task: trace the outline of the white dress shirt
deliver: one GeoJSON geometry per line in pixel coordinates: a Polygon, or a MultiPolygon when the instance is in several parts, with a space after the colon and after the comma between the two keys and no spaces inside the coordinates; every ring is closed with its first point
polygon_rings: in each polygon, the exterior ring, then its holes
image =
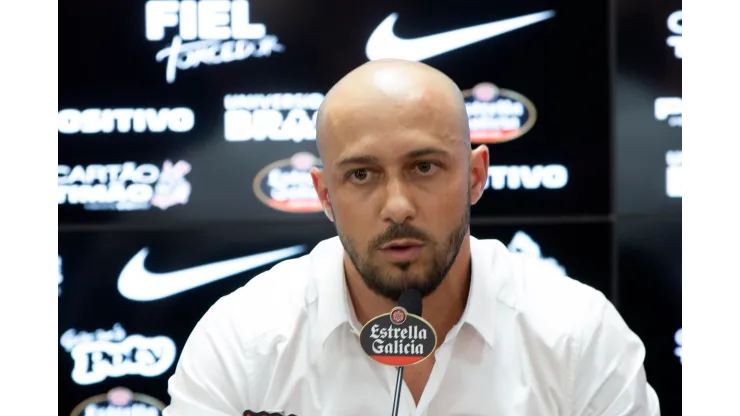
{"type": "MultiPolygon", "coordinates": [[[[433,370],[417,406],[404,384],[398,415],[452,416],[456,415],[557,416],[654,416],[660,414],[657,395],[647,382],[643,366],[645,351],[642,343],[600,291],[557,273],[528,256],[511,253],[500,241],[470,238],[472,262],[470,294],[463,316],[444,339],[438,341],[433,370]]],[[[308,255],[282,262],[251,280],[248,284],[219,300],[198,323],[187,341],[169,385],[171,404],[164,410],[164,416],[239,416],[247,410],[299,416],[328,415],[387,415],[391,413],[397,373],[396,368],[376,362],[365,354],[359,342],[360,326],[348,295],[343,268],[343,248],[337,236],[319,243],[308,255]]]]}

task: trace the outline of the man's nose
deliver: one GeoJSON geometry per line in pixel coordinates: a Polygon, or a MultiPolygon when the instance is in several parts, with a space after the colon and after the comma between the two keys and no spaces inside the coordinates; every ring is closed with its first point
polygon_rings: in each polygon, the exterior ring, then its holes
{"type": "Polygon", "coordinates": [[[386,200],[381,214],[383,219],[399,224],[414,218],[416,214],[416,208],[410,196],[408,185],[401,180],[393,179],[386,184],[386,200]]]}

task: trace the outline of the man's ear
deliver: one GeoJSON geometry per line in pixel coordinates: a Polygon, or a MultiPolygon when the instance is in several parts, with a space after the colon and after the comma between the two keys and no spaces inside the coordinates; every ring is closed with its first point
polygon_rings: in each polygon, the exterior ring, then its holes
{"type": "Polygon", "coordinates": [[[323,170],[316,167],[310,169],[310,173],[315,190],[324,210],[325,214],[330,221],[334,222],[333,213],[330,202],[328,192],[328,187],[327,187],[323,170]]]}
{"type": "Polygon", "coordinates": [[[471,151],[470,168],[470,188],[471,206],[477,203],[481,197],[488,179],[489,155],[488,148],[484,145],[479,145],[478,147],[471,151]]]}

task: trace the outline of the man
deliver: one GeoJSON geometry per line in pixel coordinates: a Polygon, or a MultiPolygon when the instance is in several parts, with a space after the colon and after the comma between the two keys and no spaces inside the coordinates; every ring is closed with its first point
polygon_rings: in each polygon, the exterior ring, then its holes
{"type": "Polygon", "coordinates": [[[512,252],[497,240],[477,240],[469,234],[470,207],[480,199],[487,179],[488,149],[482,145],[471,151],[468,120],[460,90],[448,77],[424,64],[395,60],[371,61],[348,74],[331,89],[320,108],[317,124],[317,143],[324,168],[311,171],[315,189],[339,236],[319,243],[307,256],[282,262],[216,303],[198,323],[185,346],[169,386],[171,403],[164,413],[168,416],[219,416],[269,412],[296,416],[390,414],[395,388],[396,368],[375,362],[362,349],[358,335],[365,322],[392,309],[405,289],[414,288],[423,294],[423,317],[434,327],[438,340],[436,352],[421,363],[406,367],[399,415],[573,415],[659,415],[658,399],[644,376],[644,346],[601,293],[512,252]]]}

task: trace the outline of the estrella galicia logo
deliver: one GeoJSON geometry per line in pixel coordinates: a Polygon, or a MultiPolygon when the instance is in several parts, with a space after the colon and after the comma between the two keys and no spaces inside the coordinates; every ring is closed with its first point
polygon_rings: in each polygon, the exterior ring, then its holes
{"type": "Polygon", "coordinates": [[[484,82],[477,85],[471,89],[462,91],[465,100],[469,121],[471,143],[498,143],[507,142],[519,138],[532,128],[537,118],[537,112],[533,103],[525,96],[514,91],[499,88],[491,82],[484,82]]]}
{"type": "Polygon", "coordinates": [[[374,360],[383,364],[397,366],[407,366],[419,363],[432,354],[437,344],[436,332],[430,324],[420,316],[408,313],[404,307],[396,306],[390,312],[378,316],[369,321],[362,329],[360,335],[360,342],[363,349],[368,356],[374,360]]]}
{"type": "Polygon", "coordinates": [[[405,322],[406,318],[405,309],[401,307],[396,307],[391,311],[390,315],[391,319],[394,324],[399,325],[405,322]]]}
{"type": "Polygon", "coordinates": [[[165,406],[163,402],[150,396],[139,393],[134,393],[130,389],[123,387],[115,387],[106,393],[97,395],[86,399],[75,407],[70,414],[70,416],[101,415],[159,416],[161,416],[165,406]]]}

